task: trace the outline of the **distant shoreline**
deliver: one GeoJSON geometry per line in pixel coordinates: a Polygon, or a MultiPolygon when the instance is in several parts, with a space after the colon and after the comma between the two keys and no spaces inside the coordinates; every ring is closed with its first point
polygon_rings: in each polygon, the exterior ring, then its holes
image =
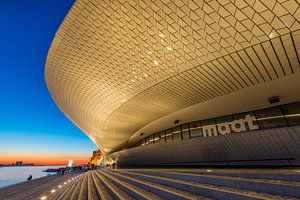
{"type": "Polygon", "coordinates": [[[0,165],[0,167],[33,167],[48,166],[67,166],[65,165],[22,165],[18,166],[12,165],[0,165]]]}

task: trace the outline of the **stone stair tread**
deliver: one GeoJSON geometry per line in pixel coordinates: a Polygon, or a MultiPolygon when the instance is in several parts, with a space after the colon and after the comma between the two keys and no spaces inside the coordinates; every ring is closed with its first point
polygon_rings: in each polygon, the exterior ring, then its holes
{"type": "Polygon", "coordinates": [[[182,197],[188,199],[210,199],[206,197],[193,194],[180,190],[170,187],[156,183],[149,181],[139,179],[134,177],[130,177],[118,174],[116,175],[122,176],[134,181],[139,182],[146,185],[149,185],[155,188],[161,189],[165,191],[167,191],[182,197]]]}
{"type": "MultiPolygon", "coordinates": [[[[207,170],[179,169],[180,170],[176,170],[176,172],[182,172],[192,174],[211,174],[224,176],[233,177],[242,177],[239,175],[243,175],[243,178],[254,178],[268,180],[272,180],[277,181],[275,180],[281,181],[285,181],[294,183],[300,183],[300,174],[300,170],[290,170],[288,171],[284,170],[283,172],[277,171],[279,170],[274,170],[274,172],[267,171],[261,170],[253,171],[255,170],[245,171],[238,171],[226,170],[222,171],[216,170],[207,170]],[[284,176],[288,176],[299,177],[297,181],[291,180],[285,180],[279,177],[283,175],[284,176]],[[274,177],[270,178],[258,178],[254,176],[268,176],[266,175],[271,175],[274,177]]],[[[168,170],[161,170],[164,171],[175,171],[171,169],[172,170],[166,169],[168,170]]]]}
{"type": "Polygon", "coordinates": [[[104,186],[104,183],[94,174],[96,173],[92,173],[92,178],[93,180],[98,193],[100,195],[101,199],[109,200],[113,200],[113,198],[109,192],[104,186]]]}
{"type": "Polygon", "coordinates": [[[112,183],[105,177],[100,173],[97,171],[95,172],[98,177],[110,190],[114,192],[115,195],[120,199],[132,200],[134,199],[120,188],[116,186],[116,185],[112,183]]]}
{"type": "MultiPolygon", "coordinates": [[[[64,200],[69,200],[72,195],[78,186],[79,189],[81,183],[80,179],[78,179],[74,181],[71,183],[71,187],[69,184],[68,187],[69,189],[65,192],[62,190],[55,193],[61,193],[59,194],[63,197],[60,197],[64,200]]],[[[52,198],[55,199],[60,199],[58,198],[52,198]]]]}
{"type": "MultiPolygon", "coordinates": [[[[162,180],[166,180],[180,183],[188,185],[197,186],[206,188],[213,189],[221,191],[234,193],[237,194],[244,195],[255,198],[268,199],[295,199],[293,198],[284,196],[274,195],[269,194],[265,193],[247,190],[243,190],[229,187],[216,186],[214,185],[203,183],[199,183],[190,181],[180,180],[182,179],[171,178],[159,177],[151,175],[146,175],[141,173],[135,172],[130,172],[128,171],[122,170],[126,172],[124,173],[130,173],[148,177],[162,180]]],[[[121,170],[118,171],[123,171],[121,170]]]]}
{"type": "MultiPolygon", "coordinates": [[[[124,181],[119,178],[114,177],[111,175],[105,174],[105,176],[107,176],[117,182],[128,188],[128,189],[132,190],[137,193],[141,196],[146,199],[152,199],[161,200],[164,198],[162,198],[157,195],[153,193],[151,193],[147,191],[132,184],[128,183],[124,181]]],[[[100,171],[100,173],[103,173],[103,171],[100,171]]]]}
{"type": "MultiPolygon", "coordinates": [[[[279,184],[284,185],[295,186],[300,187],[300,182],[292,181],[274,180],[270,179],[254,178],[249,178],[234,176],[214,175],[216,174],[203,173],[199,174],[199,173],[187,173],[175,171],[158,171],[158,173],[166,173],[190,175],[200,177],[207,177],[224,179],[229,180],[236,180],[254,182],[266,183],[275,184],[279,184]]],[[[140,170],[138,171],[142,171],[144,170],[140,170]]],[[[150,171],[146,171],[144,172],[148,172],[150,171]]],[[[152,170],[151,172],[153,172],[152,170]]]]}
{"type": "Polygon", "coordinates": [[[99,199],[98,192],[97,193],[96,188],[94,180],[92,177],[93,171],[89,171],[91,172],[88,172],[88,200],[95,200],[99,199]]]}

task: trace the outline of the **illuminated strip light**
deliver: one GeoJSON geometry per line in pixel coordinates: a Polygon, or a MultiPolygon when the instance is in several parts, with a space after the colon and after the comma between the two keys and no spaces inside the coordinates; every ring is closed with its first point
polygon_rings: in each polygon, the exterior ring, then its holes
{"type": "Polygon", "coordinates": [[[300,113],[296,114],[293,114],[285,115],[285,117],[300,117],[300,113]]]}
{"type": "Polygon", "coordinates": [[[284,115],[278,115],[280,116],[275,116],[267,117],[256,119],[257,121],[268,120],[273,119],[277,119],[284,118],[284,115]]]}
{"type": "Polygon", "coordinates": [[[277,119],[286,117],[290,117],[288,118],[293,117],[300,117],[300,113],[296,114],[282,115],[275,116],[260,118],[256,120],[258,121],[262,120],[277,119]]]}
{"type": "MultiPolygon", "coordinates": [[[[190,128],[190,130],[194,130],[201,129],[201,127],[196,127],[198,128],[190,128]]],[[[188,129],[185,130],[188,131],[188,129]]]]}

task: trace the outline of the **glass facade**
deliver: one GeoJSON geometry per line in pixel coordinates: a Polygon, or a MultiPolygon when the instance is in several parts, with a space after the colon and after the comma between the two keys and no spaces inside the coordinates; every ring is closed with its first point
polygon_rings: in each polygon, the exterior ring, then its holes
{"type": "Polygon", "coordinates": [[[200,121],[196,121],[177,126],[169,129],[158,132],[143,139],[136,143],[133,147],[171,141],[194,138],[197,137],[205,137],[209,136],[229,134],[237,132],[248,131],[260,129],[278,128],[282,127],[293,126],[300,126],[300,102],[284,105],[278,106],[260,110],[241,113],[234,114],[210,119],[200,121]]]}
{"type": "Polygon", "coordinates": [[[203,135],[202,132],[201,125],[201,121],[197,121],[195,122],[189,123],[190,135],[191,138],[196,137],[201,137],[203,135]]]}

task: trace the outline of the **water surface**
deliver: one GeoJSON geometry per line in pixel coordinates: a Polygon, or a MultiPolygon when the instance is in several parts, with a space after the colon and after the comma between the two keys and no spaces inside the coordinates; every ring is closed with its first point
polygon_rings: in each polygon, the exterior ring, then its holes
{"type": "Polygon", "coordinates": [[[46,176],[49,174],[54,174],[45,172],[42,171],[51,168],[58,168],[63,166],[23,166],[17,167],[13,166],[15,167],[0,167],[0,188],[11,185],[19,183],[26,181],[30,174],[31,174],[33,179],[34,179],[46,176]]]}

